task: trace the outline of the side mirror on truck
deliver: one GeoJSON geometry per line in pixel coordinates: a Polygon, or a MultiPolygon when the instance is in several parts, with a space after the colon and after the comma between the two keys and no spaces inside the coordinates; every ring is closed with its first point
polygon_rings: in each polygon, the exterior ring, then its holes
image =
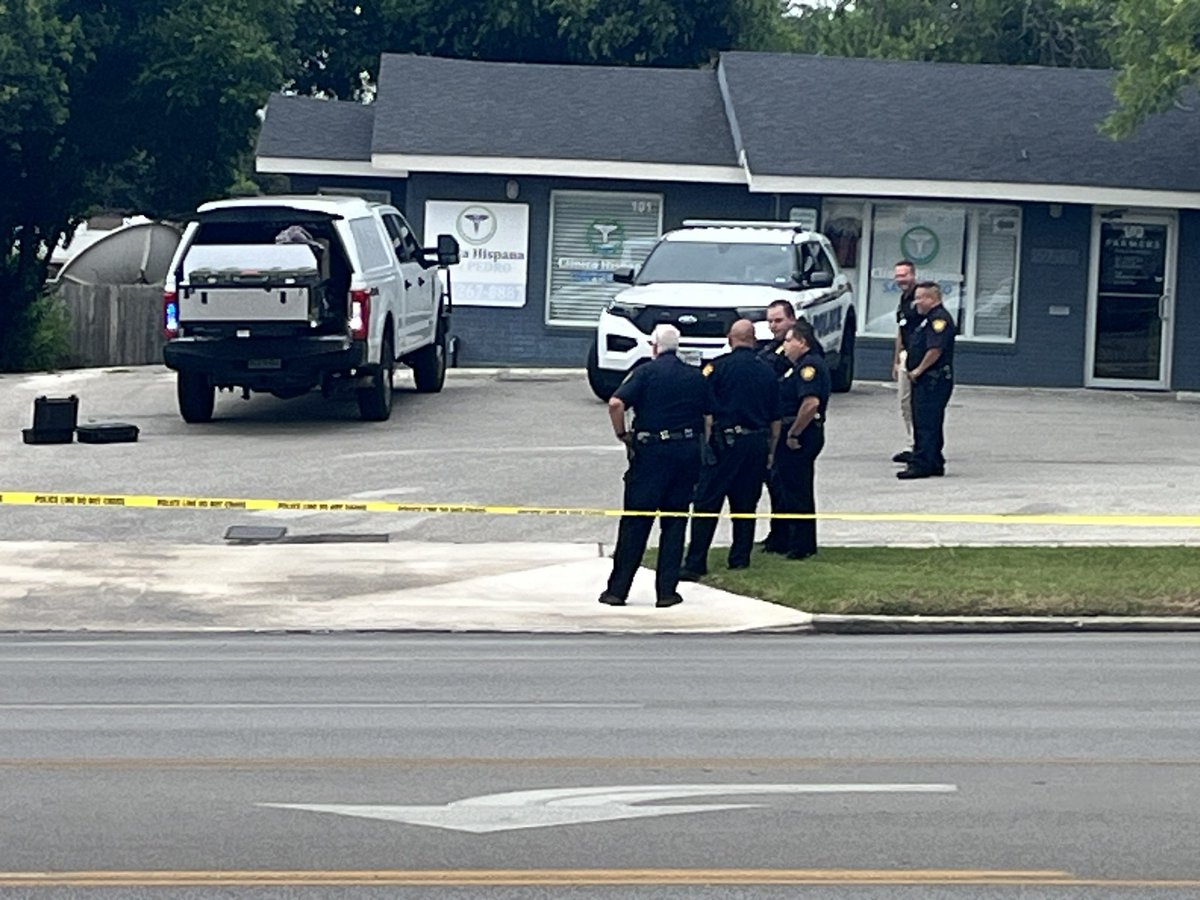
{"type": "Polygon", "coordinates": [[[438,235],[436,248],[437,264],[441,266],[449,266],[458,264],[460,260],[460,247],[456,238],[448,234],[438,235]]]}

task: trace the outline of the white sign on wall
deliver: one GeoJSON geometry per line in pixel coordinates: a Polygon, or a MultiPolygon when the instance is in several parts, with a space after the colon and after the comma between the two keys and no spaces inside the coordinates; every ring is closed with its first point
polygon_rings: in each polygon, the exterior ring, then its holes
{"type": "Polygon", "coordinates": [[[452,234],[459,240],[461,255],[460,264],[452,268],[453,301],[456,305],[491,307],[523,307],[526,301],[528,259],[529,211],[528,204],[430,200],[425,203],[424,234],[429,244],[439,234],[452,234]]]}

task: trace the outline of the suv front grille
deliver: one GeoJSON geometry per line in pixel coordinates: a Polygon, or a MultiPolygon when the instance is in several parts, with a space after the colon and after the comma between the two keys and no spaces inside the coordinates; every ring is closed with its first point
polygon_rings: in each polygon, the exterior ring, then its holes
{"type": "Polygon", "coordinates": [[[683,337],[706,338],[724,338],[728,333],[729,327],[739,318],[735,308],[709,308],[663,307],[648,306],[639,313],[633,323],[644,333],[651,334],[657,325],[664,324],[676,325],[683,337]]]}

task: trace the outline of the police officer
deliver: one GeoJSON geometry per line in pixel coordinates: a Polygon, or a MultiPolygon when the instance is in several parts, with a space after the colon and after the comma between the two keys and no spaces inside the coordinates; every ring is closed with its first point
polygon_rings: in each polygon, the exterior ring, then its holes
{"type": "MultiPolygon", "coordinates": [[[[782,378],[792,367],[792,363],[787,357],[784,351],[784,342],[788,332],[796,322],[795,306],[787,299],[778,299],[769,304],[766,314],[766,320],[773,337],[760,351],[758,357],[771,367],[777,378],[782,378]]],[[[776,521],[772,519],[767,536],[762,545],[764,552],[786,552],[784,536],[776,531],[776,521]]],[[[767,487],[773,511],[780,501],[773,476],[769,473],[767,479],[767,487]]]]}
{"type": "Polygon", "coordinates": [[[894,344],[892,376],[897,383],[899,407],[909,446],[892,457],[892,462],[906,464],[911,461],[914,436],[911,382],[908,377],[906,362],[913,334],[921,319],[913,305],[916,283],[915,264],[905,258],[894,265],[893,280],[900,293],[896,314],[897,332],[894,344]]]}
{"type": "MultiPolygon", "coordinates": [[[[671,607],[683,601],[677,591],[686,532],[686,517],[699,474],[705,415],[710,412],[708,384],[700,370],[681,361],[677,355],[680,333],[673,325],[658,325],[653,336],[653,360],[631,371],[609,402],[609,415],[616,437],[630,447],[630,463],[625,475],[624,506],[625,511],[680,513],[662,516],[660,523],[661,537],[655,583],[658,607],[671,607]],[[625,409],[634,409],[633,429],[625,431],[625,409]]],[[[626,514],[621,517],[611,575],[599,602],[614,606],[624,606],[647,543],[655,516],[626,514]]]]}
{"type": "Polygon", "coordinates": [[[916,285],[914,306],[922,318],[914,333],[907,364],[913,392],[914,444],[912,459],[907,468],[897,473],[897,477],[905,480],[945,475],[945,459],[943,455],[945,411],[953,389],[953,362],[956,327],[953,319],[943,305],[940,288],[936,283],[927,281],[916,285]]]}
{"type": "MultiPolygon", "coordinates": [[[[757,509],[771,452],[779,437],[778,383],[773,371],[756,356],[753,322],[744,319],[734,322],[727,335],[731,351],[706,366],[714,412],[707,422],[709,454],[702,469],[694,503],[695,513],[718,513],[727,497],[731,513],[753,514],[757,509]]],[[[707,558],[717,525],[716,515],[692,518],[691,542],[679,578],[692,582],[707,573],[707,558]]],[[[727,559],[730,570],[749,567],[756,523],[753,518],[735,518],[732,523],[733,539],[727,559]]]]}
{"type": "MultiPolygon", "coordinates": [[[[779,442],[774,457],[775,478],[781,502],[772,508],[774,513],[815,514],[815,461],[825,444],[824,428],[828,401],[831,390],[831,376],[811,325],[801,319],[789,332],[784,344],[786,355],[794,365],[780,382],[782,425],[779,442]]],[[[784,540],[783,547],[789,560],[805,559],[817,554],[816,519],[778,519],[775,527],[784,540]]]]}
{"type": "Polygon", "coordinates": [[[778,299],[768,305],[766,313],[766,321],[773,337],[758,353],[759,358],[770,366],[779,378],[792,367],[784,352],[783,344],[789,330],[796,323],[796,316],[793,304],[787,299],[778,299]]]}

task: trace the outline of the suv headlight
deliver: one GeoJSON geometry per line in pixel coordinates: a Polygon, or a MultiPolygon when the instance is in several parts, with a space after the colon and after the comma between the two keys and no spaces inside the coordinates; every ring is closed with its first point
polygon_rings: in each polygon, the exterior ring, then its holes
{"type": "Polygon", "coordinates": [[[766,307],[738,307],[736,311],[739,318],[746,319],[754,322],[766,320],[766,307]]]}
{"type": "Polygon", "coordinates": [[[611,300],[608,306],[607,310],[610,314],[626,318],[632,321],[645,309],[644,305],[615,300],[611,300]]]}

